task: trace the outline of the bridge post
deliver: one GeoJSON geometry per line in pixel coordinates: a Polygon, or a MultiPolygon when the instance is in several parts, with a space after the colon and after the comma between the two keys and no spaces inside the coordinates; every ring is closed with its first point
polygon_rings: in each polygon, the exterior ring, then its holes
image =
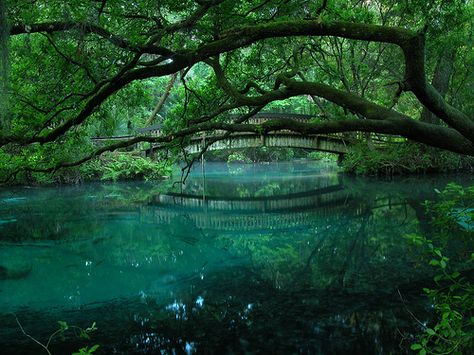
{"type": "Polygon", "coordinates": [[[337,164],[338,166],[342,166],[344,160],[345,154],[340,154],[338,155],[337,164]]]}
{"type": "MultiPolygon", "coordinates": [[[[205,166],[205,153],[203,152],[201,156],[201,163],[203,191],[202,197],[204,206],[207,212],[206,195],[206,185],[205,166]]],[[[202,134],[202,148],[203,150],[206,144],[206,134],[204,131],[202,134]]]]}

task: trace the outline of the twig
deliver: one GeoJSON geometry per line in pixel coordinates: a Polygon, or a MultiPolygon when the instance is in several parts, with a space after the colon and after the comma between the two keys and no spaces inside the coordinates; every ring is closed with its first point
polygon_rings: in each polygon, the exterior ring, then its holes
{"type": "MultiPolygon", "coordinates": [[[[20,329],[25,336],[29,338],[36,343],[42,347],[48,354],[48,355],[52,355],[47,346],[46,346],[40,342],[32,336],[26,333],[20,322],[15,314],[13,314],[17,323],[20,328],[20,329]]],[[[51,339],[48,342],[48,346],[49,344],[49,343],[51,339]]]]}
{"type": "Polygon", "coordinates": [[[399,289],[397,287],[397,291],[399,295],[405,309],[415,320],[416,321],[424,328],[422,329],[426,329],[426,325],[419,320],[414,314],[413,312],[409,310],[404,299],[403,298],[399,289]]]}

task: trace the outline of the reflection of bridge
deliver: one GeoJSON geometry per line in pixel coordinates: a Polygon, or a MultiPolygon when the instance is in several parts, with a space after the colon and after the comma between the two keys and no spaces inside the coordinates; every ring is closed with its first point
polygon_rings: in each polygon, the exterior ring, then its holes
{"type": "Polygon", "coordinates": [[[325,203],[337,201],[342,194],[346,198],[346,193],[341,194],[345,188],[341,185],[337,185],[329,187],[305,192],[282,195],[255,197],[244,197],[240,198],[236,197],[206,197],[194,195],[170,194],[165,194],[156,196],[153,202],[161,206],[166,205],[178,206],[190,209],[200,209],[204,208],[214,211],[250,212],[263,213],[285,211],[289,209],[298,210],[324,205],[325,203]]]}
{"type": "MultiPolygon", "coordinates": [[[[353,143],[359,141],[356,136],[347,134],[305,135],[288,131],[282,131],[270,132],[265,134],[241,133],[234,133],[227,136],[222,135],[226,132],[221,131],[210,134],[205,134],[192,136],[189,140],[183,142],[184,147],[187,152],[191,154],[200,152],[211,140],[216,140],[206,150],[238,149],[247,148],[255,148],[264,146],[269,147],[279,147],[298,148],[322,151],[343,155],[349,152],[353,143]]],[[[299,122],[307,122],[316,117],[308,115],[275,113],[260,113],[246,120],[246,123],[256,124],[260,124],[271,119],[283,118],[293,120],[299,122]]],[[[137,134],[153,136],[159,136],[163,134],[160,124],[137,130],[137,134]]],[[[127,136],[103,137],[92,138],[94,142],[98,143],[109,140],[125,140],[134,138],[134,134],[127,136]]],[[[148,155],[152,155],[153,151],[162,147],[162,143],[156,144],[141,148],[148,155]]],[[[378,144],[384,144],[387,139],[379,137],[371,142],[378,144]]]]}
{"type": "Polygon", "coordinates": [[[164,194],[154,196],[148,206],[141,208],[140,214],[142,222],[162,223],[167,224],[182,218],[182,223],[189,223],[201,229],[222,231],[277,230],[299,229],[312,226],[314,219],[332,217],[347,210],[347,204],[354,204],[353,213],[359,215],[363,213],[363,207],[358,205],[349,195],[342,184],[338,184],[310,191],[299,193],[266,197],[245,197],[241,198],[217,197],[206,197],[194,195],[164,194]]]}

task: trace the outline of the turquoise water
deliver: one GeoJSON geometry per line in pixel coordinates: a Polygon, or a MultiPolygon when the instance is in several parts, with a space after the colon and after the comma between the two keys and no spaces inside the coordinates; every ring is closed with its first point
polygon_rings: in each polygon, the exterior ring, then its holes
{"type": "Polygon", "coordinates": [[[421,202],[434,197],[450,180],[472,185],[471,176],[409,178],[390,181],[342,176],[334,166],[303,162],[247,165],[207,163],[203,177],[200,165],[192,172],[185,185],[168,181],[156,183],[98,183],[66,187],[18,188],[0,191],[0,341],[2,354],[40,354],[42,349],[20,332],[15,316],[27,333],[44,342],[57,328],[58,321],[85,328],[96,322],[98,328],[87,341],[69,332],[64,340],[54,339],[51,345],[52,354],[70,353],[86,345],[101,344],[98,353],[110,354],[199,353],[353,353],[370,354],[403,353],[412,336],[419,330],[410,312],[423,321],[430,321],[431,308],[420,289],[431,281],[433,271],[422,258],[422,253],[407,243],[403,236],[410,233],[431,233],[421,202]]]}

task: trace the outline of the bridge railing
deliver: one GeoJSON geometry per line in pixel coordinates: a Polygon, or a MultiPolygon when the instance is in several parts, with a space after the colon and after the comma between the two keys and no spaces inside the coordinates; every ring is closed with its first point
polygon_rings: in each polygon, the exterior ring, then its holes
{"type": "MultiPolygon", "coordinates": [[[[339,133],[308,135],[306,137],[320,137],[332,140],[337,140],[341,142],[345,145],[353,145],[362,142],[366,142],[371,146],[375,148],[383,148],[396,143],[404,143],[406,139],[399,136],[392,136],[383,134],[362,132],[342,132],[339,133]]],[[[263,113],[248,119],[246,123],[260,124],[273,118],[288,118],[300,122],[308,122],[315,116],[305,115],[300,115],[281,113],[263,113]]],[[[101,137],[95,137],[91,139],[95,144],[101,145],[108,141],[132,140],[136,135],[121,135],[123,136],[101,137]]],[[[190,138],[191,142],[195,142],[199,140],[222,136],[228,131],[220,130],[216,130],[211,133],[205,132],[194,135],[190,138]]],[[[163,133],[160,127],[150,127],[151,129],[145,129],[140,132],[140,135],[155,137],[161,136],[163,133]]],[[[278,131],[272,132],[260,136],[283,135],[291,135],[300,136],[302,134],[288,130],[282,130],[278,131]]],[[[132,148],[143,150],[149,149],[150,144],[139,143],[132,146],[132,148]]],[[[259,135],[251,132],[237,132],[231,134],[230,140],[232,136],[259,135]]]]}
{"type": "Polygon", "coordinates": [[[367,132],[344,132],[340,133],[335,133],[322,135],[324,136],[338,138],[343,139],[347,142],[353,144],[360,142],[367,142],[373,146],[386,146],[390,144],[399,143],[404,143],[407,139],[401,136],[397,136],[377,133],[367,132]]]}

